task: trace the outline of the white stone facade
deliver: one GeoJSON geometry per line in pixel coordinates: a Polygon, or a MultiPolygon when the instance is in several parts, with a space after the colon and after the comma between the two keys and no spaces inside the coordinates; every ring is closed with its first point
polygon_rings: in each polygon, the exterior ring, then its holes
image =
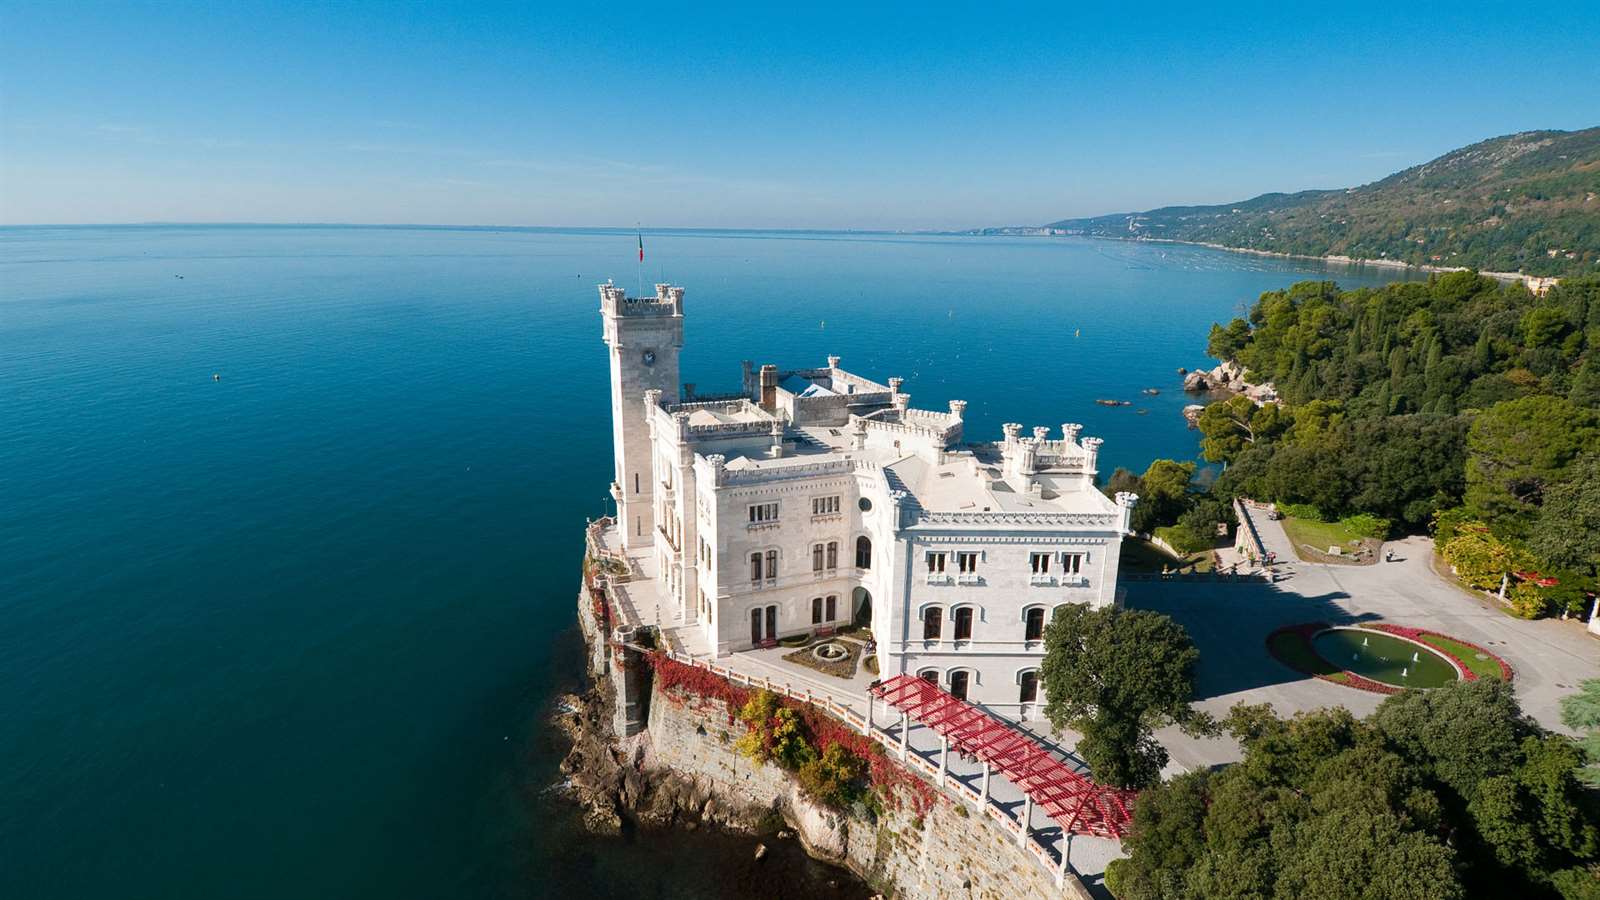
{"type": "Polygon", "coordinates": [[[1048,429],[1007,425],[999,442],[964,443],[962,400],[942,412],[914,409],[896,377],[883,384],[844,371],[834,356],[821,368],[786,370],[746,363],[740,390],[710,397],[676,383],[683,336],[683,289],[659,284],[655,298],[633,299],[609,283],[600,287],[604,338],[610,350],[618,531],[629,552],[653,556],[662,624],[692,631],[710,656],[722,657],[782,638],[858,622],[872,629],[881,678],[904,672],[934,676],[941,685],[1006,716],[1034,719],[1044,698],[1035,676],[1044,651],[1037,637],[1053,608],[1068,602],[1103,607],[1115,603],[1120,543],[1137,497],[1125,493],[1109,500],[1094,485],[1100,441],[1068,423],[1053,440],[1048,429]]]}

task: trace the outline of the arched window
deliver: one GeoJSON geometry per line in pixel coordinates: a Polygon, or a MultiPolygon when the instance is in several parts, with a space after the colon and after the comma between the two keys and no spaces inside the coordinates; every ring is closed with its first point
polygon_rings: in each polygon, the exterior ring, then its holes
{"type": "Polygon", "coordinates": [[[918,677],[931,684],[937,685],[939,681],[939,672],[935,669],[928,669],[918,673],[918,677]]]}
{"type": "Polygon", "coordinates": [[[856,557],[855,564],[857,568],[866,569],[870,569],[871,565],[872,547],[870,539],[865,536],[859,536],[856,542],[856,557]]]}
{"type": "Polygon", "coordinates": [[[942,635],[942,610],[939,606],[926,608],[924,615],[924,640],[940,640],[942,635]]]}
{"type": "Polygon", "coordinates": [[[758,552],[750,554],[751,574],[751,581],[756,584],[762,580],[762,554],[758,552]]]}
{"type": "Polygon", "coordinates": [[[829,541],[826,546],[826,568],[832,570],[838,567],[838,541],[829,541]]]}
{"type": "Polygon", "coordinates": [[[1043,639],[1045,623],[1045,609],[1041,607],[1036,607],[1027,610],[1025,614],[1025,641],[1038,641],[1043,639]]]}
{"type": "Polygon", "coordinates": [[[763,613],[761,608],[758,607],[751,610],[751,639],[753,644],[759,644],[762,640],[762,633],[763,613]]]}
{"type": "Polygon", "coordinates": [[[837,595],[830,595],[826,597],[826,621],[831,622],[837,620],[837,595]]]}
{"type": "Polygon", "coordinates": [[[972,629],[974,613],[973,606],[963,606],[955,609],[953,613],[954,629],[953,640],[970,640],[972,636],[972,629]]]}
{"type": "Polygon", "coordinates": [[[1030,670],[1021,673],[1019,679],[1020,688],[1019,693],[1019,703],[1033,703],[1037,701],[1038,685],[1038,676],[1036,671],[1030,670]]]}
{"type": "Polygon", "coordinates": [[[819,572],[823,570],[824,566],[824,544],[818,543],[813,545],[812,550],[812,563],[814,572],[819,572]]]}
{"type": "Polygon", "coordinates": [[[778,572],[778,552],[776,549],[766,550],[766,578],[770,580],[777,578],[778,572]]]}
{"type": "Polygon", "coordinates": [[[823,597],[814,597],[812,603],[812,618],[813,624],[819,624],[823,622],[823,597]]]}
{"type": "Polygon", "coordinates": [[[952,670],[949,674],[949,693],[957,699],[966,700],[968,693],[970,673],[964,670],[952,670]]]}

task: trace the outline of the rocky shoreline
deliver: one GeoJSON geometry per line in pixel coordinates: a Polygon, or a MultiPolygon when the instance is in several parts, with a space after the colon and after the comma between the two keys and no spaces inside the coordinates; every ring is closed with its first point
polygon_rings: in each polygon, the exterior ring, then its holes
{"type": "Polygon", "coordinates": [[[570,799],[583,810],[583,823],[593,834],[619,835],[632,828],[713,827],[740,834],[759,836],[778,833],[782,818],[775,809],[755,804],[728,804],[704,780],[685,776],[671,769],[649,766],[648,742],[641,736],[619,740],[611,732],[609,684],[603,679],[583,693],[562,696],[551,723],[571,741],[572,747],[560,765],[570,799]]]}

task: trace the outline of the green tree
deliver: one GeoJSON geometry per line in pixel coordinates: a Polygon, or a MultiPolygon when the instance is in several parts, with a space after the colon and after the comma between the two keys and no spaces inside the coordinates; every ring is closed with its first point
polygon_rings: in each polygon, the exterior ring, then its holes
{"type": "Polygon", "coordinates": [[[1567,569],[1592,574],[1600,567],[1600,453],[1591,452],[1580,457],[1570,466],[1562,480],[1546,489],[1538,515],[1528,535],[1528,544],[1531,551],[1552,568],[1567,569]]]}
{"type": "Polygon", "coordinates": [[[1546,487],[1562,480],[1567,466],[1580,451],[1593,446],[1600,436],[1594,411],[1579,408],[1563,398],[1540,395],[1497,403],[1477,417],[1469,430],[1465,501],[1468,507],[1489,522],[1498,533],[1519,537],[1526,533],[1536,515],[1546,487]]]}
{"type": "Polygon", "coordinates": [[[1182,898],[1416,898],[1476,896],[1579,897],[1592,881],[1597,844],[1593,804],[1574,781],[1580,758],[1566,739],[1546,733],[1523,716],[1510,689],[1498,681],[1458,682],[1430,692],[1409,692],[1389,698],[1365,721],[1342,709],[1320,710],[1281,720],[1266,706],[1235,706],[1225,725],[1244,747],[1243,760],[1220,771],[1188,774],[1141,793],[1114,880],[1119,900],[1182,898]]]}
{"type": "Polygon", "coordinates": [[[1210,718],[1192,708],[1194,668],[1199,655],[1184,629],[1167,616],[1149,611],[1108,607],[1097,610],[1076,603],[1058,606],[1045,635],[1046,655],[1039,670],[1048,696],[1045,715],[1056,729],[1073,728],[1083,736],[1077,748],[1100,782],[1127,787],[1143,787],[1158,781],[1168,753],[1152,737],[1154,729],[1173,723],[1196,735],[1213,728],[1210,718]]]}
{"type": "Polygon", "coordinates": [[[1205,459],[1212,462],[1230,461],[1256,440],[1250,423],[1256,414],[1257,407],[1251,399],[1243,395],[1236,395],[1225,400],[1210,404],[1200,413],[1196,424],[1202,435],[1202,452],[1205,459]]]}
{"type": "Polygon", "coordinates": [[[1586,764],[1578,773],[1579,780],[1600,788],[1600,679],[1590,679],[1581,683],[1578,692],[1563,698],[1560,703],[1562,724],[1583,734],[1577,743],[1580,750],[1584,753],[1586,764]]]}
{"type": "Polygon", "coordinates": [[[1140,531],[1151,531],[1156,527],[1174,523],[1188,507],[1190,486],[1196,468],[1193,462],[1180,463],[1169,459],[1159,459],[1152,462],[1139,481],[1140,502],[1134,509],[1134,529],[1140,531]]]}

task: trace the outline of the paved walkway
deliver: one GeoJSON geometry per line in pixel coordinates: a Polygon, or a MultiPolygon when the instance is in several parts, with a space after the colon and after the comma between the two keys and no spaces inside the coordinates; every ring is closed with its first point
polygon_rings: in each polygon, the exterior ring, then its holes
{"type": "MultiPolygon", "coordinates": [[[[1600,678],[1600,644],[1578,623],[1552,620],[1524,621],[1503,613],[1495,603],[1459,588],[1432,571],[1432,541],[1417,537],[1385,545],[1396,553],[1396,561],[1365,566],[1343,566],[1292,561],[1288,575],[1276,583],[1132,582],[1127,585],[1128,606],[1166,612],[1186,627],[1202,653],[1196,678],[1199,707],[1220,715],[1236,703],[1270,703],[1281,714],[1342,705],[1363,716],[1375,709],[1384,697],[1299,675],[1270,657],[1263,648],[1266,635],[1281,625],[1320,620],[1332,623],[1385,622],[1431,629],[1484,646],[1506,659],[1516,669],[1515,689],[1524,710],[1547,728],[1561,730],[1558,703],[1584,679],[1600,678]]],[[[1157,734],[1173,755],[1168,774],[1236,760],[1240,750],[1230,738],[1195,740],[1173,728],[1157,734]]],[[[1256,522],[1269,549],[1286,540],[1280,524],[1257,515],[1256,522]]]]}

